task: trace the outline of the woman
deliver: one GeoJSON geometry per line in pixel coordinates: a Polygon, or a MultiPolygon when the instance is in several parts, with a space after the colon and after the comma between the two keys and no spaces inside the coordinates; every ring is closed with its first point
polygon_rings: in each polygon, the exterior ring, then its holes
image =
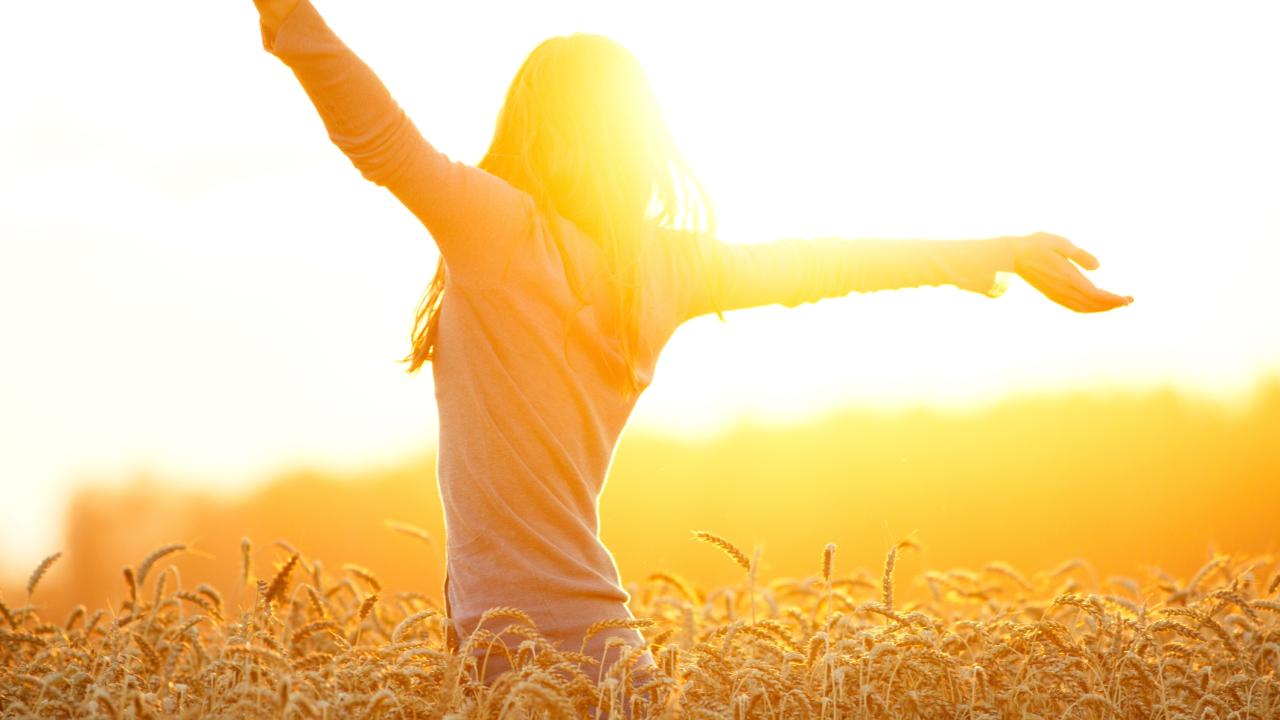
{"type": "MultiPolygon", "coordinates": [[[[1049,234],[962,241],[783,240],[757,245],[730,245],[715,239],[709,204],[681,159],[637,61],[615,42],[588,34],[550,39],[531,52],[508,91],[489,150],[477,168],[451,161],[422,138],[373,73],[330,31],[308,0],[257,0],[264,47],[291,67],[338,145],[367,179],[388,188],[426,226],[442,255],[416,317],[409,372],[431,361],[440,418],[438,476],[447,532],[446,606],[456,641],[474,631],[484,609],[511,605],[528,613],[545,635],[565,649],[578,650],[588,626],[602,619],[631,619],[613,558],[599,540],[597,504],[617,440],[639,393],[649,384],[659,352],[678,325],[697,315],[769,304],[795,305],[856,292],[944,283],[996,297],[998,272],[1018,272],[1048,297],[1079,312],[1104,311],[1133,301],[1095,288],[1068,260],[1092,270],[1098,261],[1064,239],[1049,234]]],[[[621,629],[592,636],[585,651],[607,665],[605,642],[612,635],[640,648],[644,642],[636,630],[621,629]]],[[[486,666],[489,679],[507,666],[497,655],[486,666]]]]}

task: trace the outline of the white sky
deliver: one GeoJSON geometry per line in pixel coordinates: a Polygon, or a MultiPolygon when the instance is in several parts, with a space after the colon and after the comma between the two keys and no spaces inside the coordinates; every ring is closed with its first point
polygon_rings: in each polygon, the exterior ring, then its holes
{"type": "MultiPolygon", "coordinates": [[[[1104,316],[1078,316],[1046,302],[1021,283],[997,302],[943,288],[829,300],[797,310],[765,309],[691,323],[670,344],[635,422],[680,431],[704,430],[743,412],[783,419],[846,402],[882,405],[988,402],[1009,391],[1174,383],[1201,392],[1235,395],[1280,366],[1277,269],[1280,265],[1280,47],[1275,3],[799,2],[746,4],[699,2],[423,2],[319,0],[318,7],[338,33],[374,67],[432,142],[458,160],[480,159],[508,79],[528,51],[546,36],[584,30],[611,35],[638,53],[686,153],[717,201],[723,238],[747,242],[799,235],[955,238],[1049,230],[1066,235],[1100,257],[1099,285],[1137,298],[1134,306],[1104,316]]],[[[0,125],[0,447],[0,562],[28,565],[57,547],[61,506],[77,483],[119,480],[141,473],[218,487],[242,488],[296,462],[354,468],[419,452],[435,443],[435,412],[429,371],[410,379],[399,366],[417,299],[435,264],[431,239],[387,193],[363,181],[334,147],[286,67],[261,50],[252,2],[6,3],[0,11],[0,62],[6,68],[0,125]]]]}

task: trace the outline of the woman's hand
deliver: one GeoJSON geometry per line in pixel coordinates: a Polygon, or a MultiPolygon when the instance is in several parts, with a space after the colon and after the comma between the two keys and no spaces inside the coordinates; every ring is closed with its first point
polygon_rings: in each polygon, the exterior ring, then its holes
{"type": "Polygon", "coordinates": [[[253,0],[260,14],[261,21],[268,31],[273,35],[286,18],[296,6],[299,0],[253,0]]]}
{"type": "Polygon", "coordinates": [[[1052,301],[1078,312],[1101,312],[1133,303],[1132,296],[1121,296],[1099,289],[1073,265],[1073,261],[1088,270],[1098,269],[1099,263],[1095,257],[1062,237],[1046,233],[1036,233],[1028,236],[1006,238],[1012,245],[1015,263],[1014,271],[1052,301]]]}

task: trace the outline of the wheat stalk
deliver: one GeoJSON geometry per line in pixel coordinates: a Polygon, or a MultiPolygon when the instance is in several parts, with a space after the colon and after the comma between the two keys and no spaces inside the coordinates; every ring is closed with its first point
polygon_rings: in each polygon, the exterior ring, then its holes
{"type": "Polygon", "coordinates": [[[122,571],[123,577],[127,588],[129,592],[129,602],[131,606],[137,604],[137,584],[133,570],[129,567],[125,567],[122,571]]]}
{"type": "Polygon", "coordinates": [[[18,623],[16,618],[9,607],[0,598],[0,613],[12,629],[17,631],[18,623]]]}
{"type": "Polygon", "coordinates": [[[382,591],[382,584],[374,574],[367,569],[357,565],[351,564],[347,564],[342,567],[347,571],[366,583],[375,593],[382,591]]]}
{"type": "Polygon", "coordinates": [[[384,522],[389,529],[420,541],[433,549],[434,545],[431,535],[426,531],[412,524],[396,521],[388,520],[384,522]]]}
{"type": "Polygon", "coordinates": [[[294,552],[269,583],[265,598],[268,603],[273,602],[278,602],[282,600],[286,591],[290,576],[300,557],[300,553],[294,552]]]}
{"type": "Polygon", "coordinates": [[[393,630],[390,638],[393,643],[400,642],[404,634],[410,630],[418,623],[428,618],[440,614],[433,610],[424,610],[416,613],[405,618],[396,625],[393,630]]]}
{"type": "Polygon", "coordinates": [[[751,572],[751,561],[745,553],[726,539],[713,533],[702,531],[694,531],[692,535],[697,539],[718,548],[737,563],[744,571],[751,572]]]}
{"type": "Polygon", "coordinates": [[[32,595],[40,581],[50,568],[61,556],[63,552],[57,552],[46,557],[33,571],[28,580],[26,588],[28,597],[32,595]]]}
{"type": "Polygon", "coordinates": [[[896,562],[898,547],[899,546],[895,545],[890,548],[885,558],[882,580],[882,605],[887,610],[892,611],[893,605],[893,573],[896,562]]]}
{"type": "Polygon", "coordinates": [[[158,548],[144,558],[138,567],[136,575],[137,585],[142,587],[150,570],[157,561],[170,554],[187,549],[184,544],[170,544],[158,548]]]}
{"type": "Polygon", "coordinates": [[[355,615],[357,625],[354,633],[350,641],[350,645],[354,647],[358,644],[364,625],[365,621],[373,610],[378,600],[378,595],[374,593],[365,598],[359,606],[355,615]]]}
{"type": "Polygon", "coordinates": [[[653,626],[655,621],[648,619],[624,618],[616,618],[612,619],[602,619],[589,626],[583,637],[582,644],[579,652],[585,653],[585,649],[590,639],[602,632],[612,629],[645,629],[653,626]]]}
{"type": "Polygon", "coordinates": [[[248,584],[251,574],[251,542],[249,537],[243,537],[240,544],[241,554],[241,584],[248,584]]]}
{"type": "Polygon", "coordinates": [[[663,572],[657,572],[651,574],[647,579],[648,582],[662,582],[676,588],[684,598],[691,602],[699,602],[700,599],[695,589],[682,578],[671,573],[663,572]]]}

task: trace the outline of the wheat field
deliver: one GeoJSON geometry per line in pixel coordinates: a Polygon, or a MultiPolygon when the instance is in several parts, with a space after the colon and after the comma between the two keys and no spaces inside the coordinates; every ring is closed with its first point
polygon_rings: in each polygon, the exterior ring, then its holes
{"type": "Polygon", "coordinates": [[[333,570],[282,542],[268,550],[282,558],[271,578],[252,577],[253,545],[243,540],[239,588],[186,587],[171,559],[187,550],[180,544],[161,547],[121,573],[120,597],[102,609],[75,608],[66,619],[41,617],[38,585],[60,556],[47,558],[30,576],[24,604],[0,602],[0,716],[7,718],[529,718],[534,717],[705,718],[1280,718],[1280,568],[1272,557],[1217,556],[1184,582],[1154,570],[1139,579],[1113,576],[1098,583],[1084,560],[1030,575],[999,561],[975,570],[927,571],[919,579],[929,590],[922,602],[895,602],[895,559],[918,546],[908,539],[889,549],[882,569],[841,571],[835,544],[815,554],[813,576],[767,580],[756,576],[758,560],[717,534],[695,533],[743,572],[740,584],[710,589],[665,572],[628,585],[634,614],[656,664],[642,671],[632,647],[617,647],[621,660],[601,670],[571,648],[553,648],[519,609],[495,607],[457,653],[445,651],[442,609],[427,594],[385,591],[374,572],[352,564],[333,570]],[[507,653],[514,669],[487,685],[479,681],[487,653],[507,653]]]}

